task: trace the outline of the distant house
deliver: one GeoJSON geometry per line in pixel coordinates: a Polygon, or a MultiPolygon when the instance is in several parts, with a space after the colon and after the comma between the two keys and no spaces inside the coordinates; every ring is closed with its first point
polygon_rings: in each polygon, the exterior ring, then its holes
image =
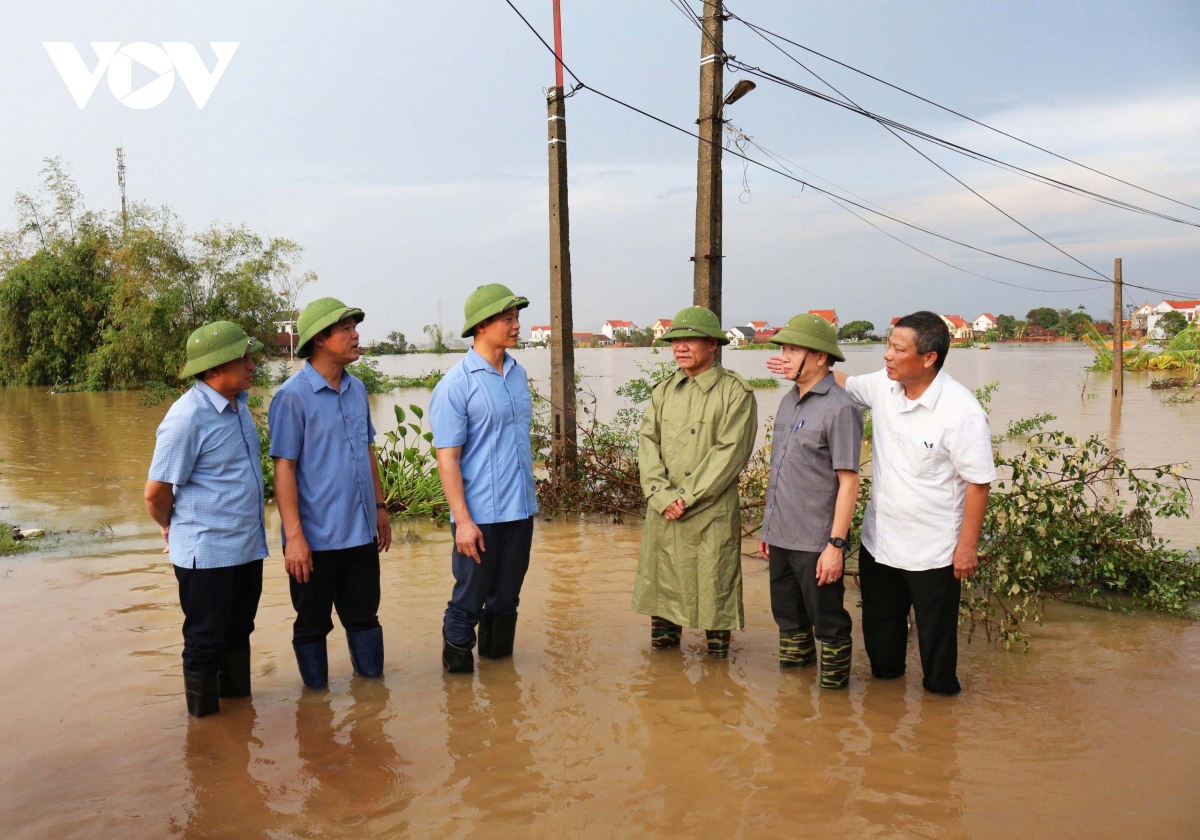
{"type": "Polygon", "coordinates": [[[1155,306],[1147,302],[1133,312],[1130,318],[1130,328],[1144,332],[1148,330],[1148,318],[1151,313],[1155,312],[1155,306]]]}
{"type": "Polygon", "coordinates": [[[974,338],[974,329],[971,324],[964,320],[961,315],[940,315],[949,328],[951,341],[972,341],[974,338]]]}
{"type": "Polygon", "coordinates": [[[614,340],[605,335],[599,334],[594,336],[594,344],[598,347],[610,347],[615,344],[614,340]]]}
{"type": "Polygon", "coordinates": [[[547,343],[551,340],[552,331],[550,326],[533,326],[530,331],[530,342],[535,344],[540,343],[547,343]]]}
{"type": "Polygon", "coordinates": [[[839,322],[836,310],[831,309],[827,310],[809,310],[807,314],[813,314],[821,317],[833,325],[836,330],[839,326],[839,322]]]}
{"type": "Polygon", "coordinates": [[[1093,327],[1099,335],[1106,337],[1111,337],[1113,334],[1113,326],[1111,322],[1102,322],[1093,322],[1093,327]]]}
{"type": "Polygon", "coordinates": [[[573,342],[576,347],[589,347],[593,346],[594,334],[589,332],[575,332],[573,335],[573,342]]]}
{"type": "Polygon", "coordinates": [[[606,320],[603,324],[600,332],[605,336],[611,340],[615,340],[618,336],[627,337],[638,328],[634,325],[632,321],[624,320],[606,320]]]}
{"type": "Polygon", "coordinates": [[[276,346],[279,348],[290,348],[293,352],[298,346],[299,340],[299,336],[296,328],[297,322],[293,320],[274,322],[277,329],[276,340],[276,346]]]}
{"type": "Polygon", "coordinates": [[[764,320],[760,321],[752,321],[747,324],[748,327],[755,331],[770,328],[769,322],[764,320]]]}
{"type": "Polygon", "coordinates": [[[660,318],[654,322],[651,329],[652,329],[654,340],[658,341],[662,340],[662,336],[671,328],[672,320],[660,318]]]}
{"type": "Polygon", "coordinates": [[[1152,338],[1162,339],[1166,337],[1165,333],[1159,326],[1162,317],[1169,312],[1174,311],[1179,312],[1189,325],[1196,322],[1200,309],[1200,300],[1162,300],[1147,316],[1147,334],[1152,338]]]}
{"type": "Polygon", "coordinates": [[[756,330],[754,338],[754,343],[759,344],[769,343],[771,339],[776,333],[780,332],[780,329],[767,327],[765,328],[756,330]]]}
{"type": "Polygon", "coordinates": [[[729,340],[731,347],[738,347],[746,344],[755,343],[756,330],[747,326],[736,326],[729,328],[726,332],[726,336],[729,340]]]}
{"type": "Polygon", "coordinates": [[[986,312],[979,315],[972,324],[974,331],[981,334],[998,329],[999,326],[997,318],[991,314],[986,312]]]}
{"type": "Polygon", "coordinates": [[[1059,333],[1055,330],[1044,328],[1036,324],[1027,324],[1021,337],[1025,340],[1051,341],[1060,338],[1059,333]]]}

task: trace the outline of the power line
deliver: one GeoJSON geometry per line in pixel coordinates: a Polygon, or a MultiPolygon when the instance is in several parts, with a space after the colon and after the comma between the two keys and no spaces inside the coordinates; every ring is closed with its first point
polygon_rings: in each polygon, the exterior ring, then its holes
{"type": "Polygon", "coordinates": [[[939,109],[1041,152],[1114,181],[1181,206],[1200,211],[1200,207],[1175,199],[1092,167],[1028,141],[920,95],[788,38],[782,35],[752,23],[727,10],[728,16],[753,30],[779,39],[789,44],[875,81],[939,109]]]}
{"type": "MultiPolygon", "coordinates": [[[[894,129],[881,122],[879,124],[893,136],[987,204],[1023,229],[1068,258],[1097,275],[1103,277],[1100,272],[1070,254],[998,206],[897,133],[894,129]]],[[[761,37],[803,69],[856,108],[863,110],[854,100],[805,65],[785,50],[766,37],[756,32],[761,37]]]]}
{"type": "MultiPolygon", "coordinates": [[[[865,211],[950,243],[1003,260],[1052,274],[1097,282],[1097,278],[1051,268],[1004,255],[950,237],[893,215],[838,196],[841,201],[865,211]]],[[[613,103],[696,140],[701,140],[700,135],[591,86],[586,85],[564,62],[564,68],[577,82],[576,89],[588,91],[613,103]]],[[[729,153],[746,161],[825,195],[833,194],[790,173],[765,164],[738,151],[730,149],[729,153]]],[[[548,51],[554,55],[554,50],[510,0],[504,0],[548,51]]],[[[1137,288],[1158,293],[1189,297],[1191,293],[1168,291],[1126,283],[1126,287],[1137,288]]],[[[1113,284],[1111,279],[1101,278],[1102,282],[1113,284]]]]}

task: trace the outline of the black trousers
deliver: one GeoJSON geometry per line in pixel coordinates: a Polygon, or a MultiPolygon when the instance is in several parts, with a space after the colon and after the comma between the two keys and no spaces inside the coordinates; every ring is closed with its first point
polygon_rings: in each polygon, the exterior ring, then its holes
{"type": "MultiPolygon", "coordinates": [[[[485,608],[491,615],[511,615],[517,612],[520,593],[529,564],[534,520],[530,518],[500,523],[481,524],[477,526],[482,533],[486,550],[480,553],[480,563],[461,553],[455,547],[452,551],[452,568],[455,584],[444,615],[443,635],[448,641],[460,647],[472,647],[475,641],[475,629],[485,608]]],[[[457,526],[451,523],[452,536],[457,534],[457,526]]]]}
{"type": "Polygon", "coordinates": [[[844,590],[844,577],[831,584],[817,585],[816,568],[821,552],[797,551],[771,545],[769,551],[769,566],[771,607],[774,618],[781,631],[812,630],[816,638],[824,642],[850,642],[852,619],[843,606],[844,590]]]}
{"type": "Polygon", "coordinates": [[[184,646],[182,656],[184,668],[190,671],[216,671],[220,654],[230,651],[248,649],[262,589],[263,559],[235,566],[209,569],[174,567],[179,589],[180,602],[185,618],[183,626],[184,646]]]}
{"type": "Polygon", "coordinates": [[[376,542],[344,549],[312,552],[313,565],[308,582],[300,583],[293,577],[289,577],[291,599],[297,616],[293,626],[293,642],[301,644],[324,640],[333,629],[332,610],[336,608],[339,619],[346,631],[355,632],[379,627],[378,612],[380,601],[380,562],[376,542]]]}
{"type": "Polygon", "coordinates": [[[907,620],[910,608],[915,612],[924,688],[934,693],[950,696],[960,693],[961,687],[956,675],[959,607],[962,583],[955,579],[952,565],[925,571],[907,571],[880,564],[864,546],[860,551],[860,583],[862,598],[862,626],[865,646],[874,677],[888,680],[905,674],[908,629],[907,620]]]}

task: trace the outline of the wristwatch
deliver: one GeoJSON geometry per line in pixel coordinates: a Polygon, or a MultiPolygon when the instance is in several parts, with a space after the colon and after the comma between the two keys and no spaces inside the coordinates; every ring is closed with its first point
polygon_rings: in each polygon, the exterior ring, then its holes
{"type": "Polygon", "coordinates": [[[842,549],[846,548],[847,542],[845,539],[838,537],[831,537],[827,542],[837,548],[842,549]]]}

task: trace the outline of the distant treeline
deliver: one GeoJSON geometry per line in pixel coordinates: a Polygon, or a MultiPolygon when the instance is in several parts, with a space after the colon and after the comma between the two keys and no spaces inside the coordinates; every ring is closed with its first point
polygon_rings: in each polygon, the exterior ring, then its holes
{"type": "Polygon", "coordinates": [[[303,248],[289,239],[260,237],[244,226],[216,224],[198,233],[190,233],[170,208],[133,203],[126,214],[86,210],[82,194],[59,159],[48,159],[42,171],[43,186],[36,195],[16,193],[17,227],[0,235],[0,385],[41,385],[96,390],[140,387],[149,381],[176,384],[185,359],[187,335],[202,324],[219,318],[235,321],[270,348],[275,346],[275,322],[294,309],[297,289],[316,279],[311,272],[298,277],[293,273],[303,248]]]}

